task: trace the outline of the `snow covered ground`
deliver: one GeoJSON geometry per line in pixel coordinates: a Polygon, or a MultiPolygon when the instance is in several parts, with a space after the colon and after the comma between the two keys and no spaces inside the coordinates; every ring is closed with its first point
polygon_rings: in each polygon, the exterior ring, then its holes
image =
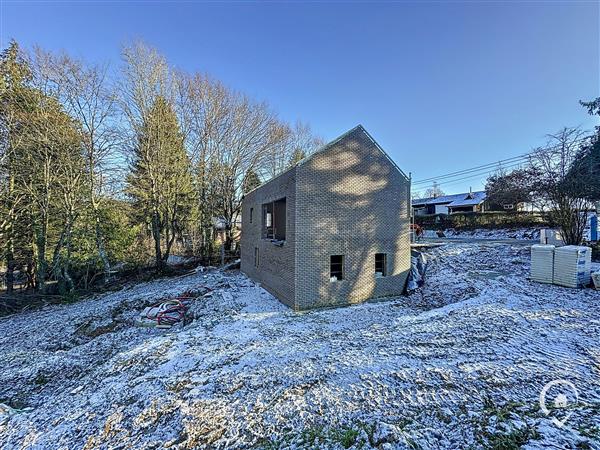
{"type": "Polygon", "coordinates": [[[537,284],[527,281],[529,253],[528,247],[488,244],[453,244],[431,250],[427,286],[410,296],[345,308],[295,314],[241,274],[214,271],[152,282],[67,305],[53,306],[0,320],[0,401],[18,409],[33,408],[0,419],[0,447],[4,449],[29,448],[73,449],[166,448],[423,448],[600,448],[600,292],[537,284]],[[192,312],[196,319],[187,325],[167,330],[134,327],[133,323],[139,311],[151,302],[192,289],[202,291],[204,285],[214,289],[213,295],[196,300],[192,312]],[[579,400],[561,429],[539,407],[539,394],[548,381],[564,379],[576,386],[579,400]]]}
{"type": "MultiPolygon", "coordinates": [[[[450,238],[473,239],[488,239],[492,240],[505,239],[528,239],[538,241],[540,238],[540,230],[535,228],[503,229],[486,229],[464,230],[451,229],[444,229],[444,236],[450,238]]],[[[438,238],[437,234],[435,230],[425,230],[424,238],[438,238]]]]}
{"type": "MultiPolygon", "coordinates": [[[[539,227],[517,228],[500,228],[496,229],[482,228],[471,230],[465,230],[450,228],[443,230],[445,237],[451,238],[470,239],[477,239],[504,240],[508,239],[531,240],[539,241],[540,237],[540,228],[548,228],[545,226],[539,227]]],[[[591,240],[591,219],[597,215],[594,211],[588,214],[588,221],[587,226],[584,232],[584,239],[591,240]]],[[[425,238],[438,238],[436,230],[425,230],[425,238]]]]}

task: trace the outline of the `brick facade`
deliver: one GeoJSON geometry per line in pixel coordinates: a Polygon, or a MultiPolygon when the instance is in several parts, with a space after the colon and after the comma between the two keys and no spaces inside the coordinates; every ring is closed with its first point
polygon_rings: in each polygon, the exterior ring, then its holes
{"type": "Polygon", "coordinates": [[[244,199],[242,212],[241,267],[243,272],[260,283],[283,302],[296,310],[357,303],[373,298],[399,295],[403,293],[410,266],[409,209],[410,182],[373,140],[362,126],[358,126],[293,168],[251,192],[244,199]],[[262,204],[286,197],[287,207],[286,221],[287,227],[285,243],[280,247],[261,237],[262,220],[261,213],[262,204]],[[330,281],[330,255],[343,255],[343,280],[330,281]],[[386,254],[386,275],[379,278],[375,275],[375,253],[386,254]],[[259,265],[254,267],[255,247],[259,249],[259,265]],[[250,208],[254,209],[250,224],[250,208]]]}
{"type": "Polygon", "coordinates": [[[295,227],[296,168],[293,168],[247,194],[243,200],[242,207],[241,264],[241,270],[251,278],[259,282],[270,292],[285,304],[295,309],[295,254],[296,250],[295,227]],[[286,239],[281,247],[273,245],[270,240],[262,239],[262,204],[275,201],[286,197],[286,239]],[[258,268],[255,264],[255,255],[258,248],[258,268]]]}

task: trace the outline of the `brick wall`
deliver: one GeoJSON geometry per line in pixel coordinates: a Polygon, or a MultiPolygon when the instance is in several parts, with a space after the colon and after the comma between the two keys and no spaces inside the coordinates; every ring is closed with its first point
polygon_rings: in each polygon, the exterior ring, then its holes
{"type": "Polygon", "coordinates": [[[408,207],[409,181],[378,148],[361,126],[321,153],[317,154],[296,168],[296,239],[299,244],[296,251],[296,263],[297,273],[295,289],[297,309],[357,303],[372,298],[399,295],[403,292],[410,265],[409,220],[408,207]],[[330,282],[330,255],[344,255],[345,280],[330,282]],[[381,278],[375,278],[375,253],[386,253],[388,261],[388,276],[381,278]]]}
{"type": "Polygon", "coordinates": [[[295,308],[294,280],[295,268],[295,222],[294,218],[295,202],[295,189],[296,169],[294,168],[248,194],[243,200],[242,209],[241,260],[241,270],[290,307],[295,308]],[[275,245],[268,240],[262,239],[262,204],[278,200],[284,197],[286,198],[286,242],[280,247],[275,245]],[[258,247],[259,257],[259,266],[255,268],[254,250],[258,247]],[[252,222],[250,224],[250,211],[253,207],[252,222]]]}
{"type": "Polygon", "coordinates": [[[410,186],[407,179],[379,149],[362,127],[358,127],[338,141],[294,168],[248,194],[242,203],[241,269],[287,305],[297,310],[357,303],[373,298],[399,295],[403,293],[410,266],[410,255],[408,202],[410,186]],[[287,200],[286,241],[281,248],[262,238],[262,204],[283,198],[287,200]],[[344,255],[344,280],[330,282],[330,255],[344,255]],[[375,253],[385,253],[387,257],[387,276],[378,278],[375,273],[375,253]],[[259,268],[254,265],[255,247],[259,252],[259,268]],[[249,216],[253,207],[252,224],[249,216]]]}

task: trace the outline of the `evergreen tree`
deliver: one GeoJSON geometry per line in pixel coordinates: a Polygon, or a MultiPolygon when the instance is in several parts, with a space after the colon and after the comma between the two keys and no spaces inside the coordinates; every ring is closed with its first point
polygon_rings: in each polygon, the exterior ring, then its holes
{"type": "Polygon", "coordinates": [[[134,202],[134,213],[139,220],[150,224],[154,246],[156,266],[159,271],[163,269],[177,235],[181,233],[193,204],[193,194],[190,170],[190,162],[184,147],[183,138],[174,110],[166,99],[159,95],[144,120],[135,151],[130,174],[127,178],[128,186],[127,190],[134,202]]]}
{"type": "Polygon", "coordinates": [[[251,168],[246,174],[243,184],[243,193],[244,195],[261,185],[260,179],[257,173],[251,168]]]}
{"type": "Polygon", "coordinates": [[[35,285],[40,292],[45,292],[47,279],[52,276],[59,282],[59,286],[72,291],[73,286],[69,274],[69,266],[72,231],[80,209],[81,199],[81,180],[84,168],[81,150],[81,135],[78,125],[65,111],[57,99],[44,93],[38,86],[43,86],[45,80],[36,79],[28,63],[21,55],[17,44],[13,42],[0,58],[0,68],[2,83],[0,90],[0,117],[3,133],[3,143],[2,174],[6,181],[2,196],[7,219],[2,231],[6,238],[4,254],[8,271],[8,290],[12,290],[13,272],[17,266],[27,265],[35,285]]]}
{"type": "MultiPolygon", "coordinates": [[[[600,202],[600,126],[596,126],[595,135],[591,136],[589,142],[584,143],[572,168],[569,174],[570,178],[581,178],[586,180],[582,195],[591,201],[600,202]]],[[[587,109],[589,114],[600,117],[600,97],[588,102],[579,102],[587,109]]]]}
{"type": "Polygon", "coordinates": [[[25,130],[28,120],[27,116],[31,109],[33,91],[27,86],[31,79],[31,69],[23,57],[16,41],[11,41],[8,48],[3,51],[0,57],[0,215],[0,240],[3,244],[0,250],[6,265],[6,284],[8,293],[12,293],[14,281],[14,272],[16,268],[19,256],[28,245],[27,239],[22,235],[25,228],[19,226],[20,218],[18,211],[23,199],[22,193],[17,193],[16,178],[22,147],[21,142],[26,134],[25,130]]]}
{"type": "Polygon", "coordinates": [[[291,167],[295,166],[296,164],[306,157],[306,152],[301,149],[297,148],[293,152],[290,158],[288,166],[291,167]]]}

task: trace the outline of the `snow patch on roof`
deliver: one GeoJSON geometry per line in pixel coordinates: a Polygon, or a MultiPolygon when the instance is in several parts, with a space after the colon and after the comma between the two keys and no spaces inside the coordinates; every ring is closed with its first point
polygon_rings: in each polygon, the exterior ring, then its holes
{"type": "Polygon", "coordinates": [[[477,191],[470,193],[464,193],[421,199],[413,199],[412,205],[434,205],[447,204],[447,206],[461,206],[478,205],[485,201],[486,197],[485,191],[477,191]]]}

